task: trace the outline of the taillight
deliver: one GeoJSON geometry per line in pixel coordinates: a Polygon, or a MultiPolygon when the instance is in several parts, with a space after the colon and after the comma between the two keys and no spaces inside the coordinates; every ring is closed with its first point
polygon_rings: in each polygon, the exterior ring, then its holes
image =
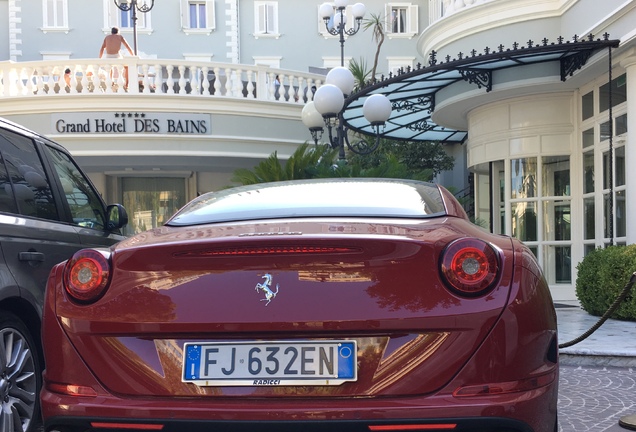
{"type": "Polygon", "coordinates": [[[91,249],[86,249],[76,252],[70,260],[66,263],[64,278],[64,286],[67,293],[72,299],[81,303],[90,303],[95,301],[100,298],[108,286],[110,274],[110,265],[108,252],[91,249]]]}
{"type": "Polygon", "coordinates": [[[441,274],[452,290],[463,296],[476,296],[483,295],[492,288],[496,282],[499,271],[499,255],[492,246],[481,240],[473,238],[462,238],[454,241],[447,246],[442,254],[441,265],[441,274]]]}

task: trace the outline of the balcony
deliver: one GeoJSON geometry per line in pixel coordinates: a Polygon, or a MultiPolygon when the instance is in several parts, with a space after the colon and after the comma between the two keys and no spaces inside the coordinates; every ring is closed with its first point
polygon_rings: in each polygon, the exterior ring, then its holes
{"type": "Polygon", "coordinates": [[[229,172],[238,167],[250,167],[276,150],[282,159],[290,156],[298,146],[312,137],[299,119],[305,102],[313,99],[313,89],[323,84],[324,76],[263,66],[166,59],[143,59],[128,57],[122,59],[84,59],[20,62],[0,61],[0,116],[6,117],[55,140],[71,151],[85,167],[98,171],[107,165],[110,171],[120,171],[126,167],[167,170],[182,166],[191,171],[192,167],[204,164],[207,169],[229,172]],[[117,123],[124,114],[155,120],[161,128],[136,128],[132,122],[126,129],[96,129],[95,122],[117,123]],[[205,121],[205,130],[197,132],[164,127],[168,121],[187,123],[205,121]],[[59,128],[60,124],[87,124],[93,125],[90,130],[59,128]],[[130,84],[125,87],[126,68],[130,84]]]}
{"type": "Polygon", "coordinates": [[[170,60],[144,59],[128,57],[123,59],[92,59],[68,61],[0,62],[0,101],[15,98],[56,98],[68,96],[126,95],[188,96],[201,99],[218,98],[249,99],[277,103],[296,104],[302,107],[307,100],[312,100],[314,89],[322,84],[323,75],[276,69],[264,66],[170,60]],[[128,73],[128,87],[124,78],[128,73]]]}

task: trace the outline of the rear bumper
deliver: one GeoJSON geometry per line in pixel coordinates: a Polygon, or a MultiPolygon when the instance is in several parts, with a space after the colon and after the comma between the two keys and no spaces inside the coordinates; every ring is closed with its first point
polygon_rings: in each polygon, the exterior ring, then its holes
{"type": "MultiPolygon", "coordinates": [[[[94,423],[98,428],[92,427],[90,422],[74,419],[68,419],[60,418],[60,424],[64,424],[67,430],[71,432],[80,431],[121,432],[124,427],[130,426],[130,430],[155,430],[163,432],[206,432],[210,431],[263,432],[277,431],[282,432],[331,432],[337,430],[345,430],[349,432],[398,431],[449,431],[476,432],[483,431],[530,432],[534,431],[527,425],[518,421],[502,418],[457,418],[450,420],[446,419],[383,421],[362,421],[358,420],[326,421],[253,422],[245,421],[236,422],[218,421],[167,421],[159,423],[152,421],[136,420],[132,422],[126,418],[119,421],[111,419],[100,420],[96,419],[94,423]],[[113,428],[109,429],[107,424],[112,424],[113,428]]],[[[50,430],[48,425],[45,430],[50,430]]]]}
{"type": "Polygon", "coordinates": [[[124,399],[113,396],[82,397],[62,395],[43,388],[41,399],[46,431],[58,429],[72,432],[90,430],[101,431],[124,430],[191,431],[217,430],[224,431],[288,431],[317,432],[338,430],[359,431],[425,430],[539,432],[552,432],[557,417],[553,404],[557,390],[557,382],[528,392],[503,395],[494,397],[457,399],[450,395],[436,395],[425,397],[404,398],[283,400],[279,399],[179,399],[124,399]],[[418,429],[399,427],[413,424],[424,425],[418,429]]]}

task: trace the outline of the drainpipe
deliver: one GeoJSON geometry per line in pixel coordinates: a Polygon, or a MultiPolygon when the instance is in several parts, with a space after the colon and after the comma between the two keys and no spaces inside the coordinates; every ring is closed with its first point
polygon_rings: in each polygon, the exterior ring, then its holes
{"type": "Polygon", "coordinates": [[[608,179],[609,183],[609,198],[608,202],[609,208],[609,215],[608,220],[610,241],[609,242],[610,246],[614,246],[614,238],[615,234],[614,223],[614,204],[615,200],[614,181],[614,147],[613,143],[614,127],[612,91],[612,82],[613,78],[612,71],[613,67],[612,62],[612,48],[608,47],[609,77],[609,96],[608,94],[609,109],[608,113],[609,117],[609,171],[608,179]]]}

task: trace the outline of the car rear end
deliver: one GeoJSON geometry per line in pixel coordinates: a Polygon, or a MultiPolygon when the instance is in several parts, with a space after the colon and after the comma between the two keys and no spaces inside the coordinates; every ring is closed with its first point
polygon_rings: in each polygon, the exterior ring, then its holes
{"type": "Polygon", "coordinates": [[[42,404],[46,430],[120,430],[329,430],[340,426],[352,430],[486,430],[551,431],[556,417],[557,370],[555,317],[547,287],[528,250],[512,239],[485,234],[460,215],[437,214],[424,219],[339,217],[308,217],[162,227],[130,238],[109,250],[87,250],[55,268],[50,278],[45,307],[44,343],[47,360],[42,404]]]}

